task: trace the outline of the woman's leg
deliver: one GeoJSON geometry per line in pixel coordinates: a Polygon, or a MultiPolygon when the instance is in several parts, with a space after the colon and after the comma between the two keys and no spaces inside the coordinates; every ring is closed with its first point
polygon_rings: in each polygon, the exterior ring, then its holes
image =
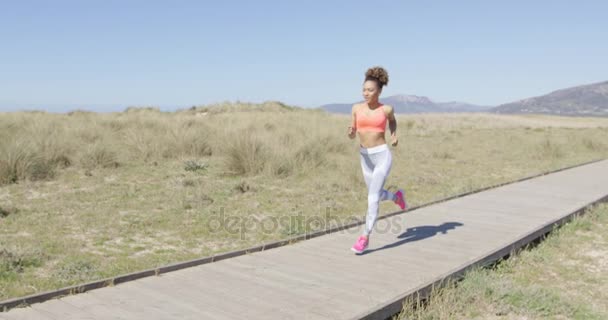
{"type": "MultiPolygon", "coordinates": [[[[368,155],[361,154],[361,165],[364,178],[369,194],[370,190],[370,187],[375,166],[374,163],[378,161],[373,158],[374,154],[368,155]]],[[[379,200],[382,201],[388,200],[395,201],[395,194],[385,189],[381,189],[379,200]]],[[[389,172],[391,164],[389,163],[389,172]]],[[[388,177],[388,171],[387,175],[388,177]]]]}
{"type": "Polygon", "coordinates": [[[361,166],[364,179],[364,180],[369,191],[369,188],[372,178],[373,171],[375,166],[371,158],[372,155],[366,154],[360,154],[361,166]]]}
{"type": "Polygon", "coordinates": [[[389,149],[376,153],[370,155],[371,161],[374,165],[373,170],[369,178],[368,189],[368,210],[366,218],[366,225],[363,236],[369,236],[376,222],[379,209],[379,202],[382,200],[394,200],[394,195],[386,190],[383,189],[384,184],[392,166],[392,156],[389,149]]]}

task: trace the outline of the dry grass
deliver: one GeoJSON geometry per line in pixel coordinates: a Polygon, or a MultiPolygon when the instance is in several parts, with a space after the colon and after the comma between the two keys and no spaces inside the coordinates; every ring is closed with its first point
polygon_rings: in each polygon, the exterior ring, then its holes
{"type": "MultiPolygon", "coordinates": [[[[303,217],[323,217],[327,211],[339,219],[363,218],[367,199],[355,141],[348,140],[345,133],[349,117],[289,107],[273,101],[259,105],[229,104],[194,108],[173,113],[165,113],[153,108],[133,108],[121,113],[101,114],[86,112],[55,114],[25,112],[0,114],[0,249],[10,250],[12,256],[24,256],[38,261],[0,274],[0,299],[19,296],[244,247],[308,231],[315,226],[291,225],[268,230],[255,229],[255,219],[293,217],[300,223],[303,217]],[[221,213],[240,222],[233,228],[214,229],[209,226],[221,213]]],[[[550,170],[608,156],[606,141],[608,119],[562,118],[546,116],[506,116],[469,114],[453,115],[398,116],[400,145],[393,149],[393,168],[386,186],[406,188],[413,205],[550,170]]],[[[395,209],[389,204],[382,204],[382,212],[395,209]]]]}

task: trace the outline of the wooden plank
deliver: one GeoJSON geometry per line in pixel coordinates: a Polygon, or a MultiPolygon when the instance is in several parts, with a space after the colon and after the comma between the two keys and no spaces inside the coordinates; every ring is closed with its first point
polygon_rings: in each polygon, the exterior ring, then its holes
{"type": "Polygon", "coordinates": [[[8,312],[0,313],[3,318],[7,320],[56,320],[59,318],[54,318],[49,314],[33,309],[30,307],[22,307],[18,308],[14,308],[8,312]]]}
{"type": "Polygon", "coordinates": [[[97,298],[104,301],[108,305],[123,310],[143,319],[197,319],[213,317],[220,319],[221,317],[217,314],[209,311],[200,304],[199,305],[184,303],[183,300],[176,297],[174,293],[151,290],[147,287],[141,284],[142,281],[136,281],[123,286],[114,288],[114,290],[98,290],[91,293],[97,298]]]}
{"type": "Polygon", "coordinates": [[[77,320],[78,319],[95,319],[92,315],[88,314],[85,310],[78,308],[65,302],[60,299],[54,299],[48,301],[44,303],[33,304],[31,307],[35,310],[48,314],[52,315],[53,318],[58,319],[66,320],[71,319],[77,320]]]}
{"type": "MultiPolygon", "coordinates": [[[[304,314],[321,318],[333,317],[338,316],[340,312],[336,310],[337,306],[333,302],[347,300],[351,303],[359,305],[369,303],[370,299],[377,302],[376,297],[372,296],[366,294],[366,288],[357,283],[359,286],[353,289],[360,291],[355,293],[349,291],[345,291],[340,287],[332,287],[332,284],[327,284],[328,278],[323,282],[313,283],[310,276],[316,272],[313,271],[308,273],[308,277],[305,282],[293,281],[295,278],[283,278],[282,281],[272,281],[270,275],[278,275],[273,269],[270,273],[265,273],[260,282],[255,282],[255,290],[260,299],[256,300],[256,303],[262,303],[267,300],[274,301],[280,301],[279,305],[281,310],[289,311],[293,314],[292,310],[303,309],[296,314],[304,314]],[[335,290],[325,290],[331,288],[335,290]],[[307,288],[313,290],[304,290],[307,288]]],[[[234,273],[230,273],[230,277],[236,277],[244,281],[236,288],[240,291],[243,290],[247,291],[252,284],[249,276],[234,269],[234,273]]],[[[282,318],[278,314],[274,313],[271,318],[282,318]]],[[[230,269],[224,266],[223,271],[230,269]]],[[[207,267],[205,273],[209,272],[207,267]]],[[[252,298],[256,299],[254,295],[252,298]]]]}
{"type": "MultiPolygon", "coordinates": [[[[86,310],[86,314],[89,315],[95,319],[103,320],[110,319],[121,319],[128,320],[126,319],[138,320],[143,319],[134,314],[112,306],[105,301],[98,298],[90,292],[69,296],[61,299],[62,301],[82,310],[86,310]]],[[[109,288],[97,289],[100,290],[107,290],[112,288],[108,287],[109,288]]]]}
{"type": "Polygon", "coordinates": [[[186,302],[195,303],[200,303],[204,302],[208,307],[212,307],[214,311],[221,315],[230,317],[234,319],[242,318],[245,311],[248,318],[263,318],[268,314],[273,314],[280,315],[281,318],[290,318],[289,314],[283,314],[280,309],[280,304],[277,304],[277,300],[259,301],[253,300],[257,296],[266,296],[270,293],[262,287],[258,287],[252,288],[249,284],[241,282],[240,279],[229,277],[204,268],[205,272],[201,274],[190,272],[182,272],[170,274],[165,278],[170,281],[158,282],[149,282],[145,285],[157,290],[161,290],[169,292],[178,292],[180,298],[186,302]]]}
{"type": "MultiPolygon", "coordinates": [[[[295,268],[291,265],[279,265],[275,264],[267,265],[262,268],[258,265],[257,272],[249,272],[255,274],[259,274],[266,281],[270,277],[278,278],[286,283],[296,281],[296,288],[317,286],[319,292],[310,292],[314,296],[319,296],[323,289],[331,288],[330,292],[336,293],[334,297],[341,297],[345,299],[351,299],[352,292],[355,292],[355,299],[367,298],[368,293],[374,289],[369,287],[369,281],[380,287],[385,287],[394,282],[396,277],[386,279],[382,277],[370,277],[367,270],[372,270],[371,274],[374,274],[375,266],[367,264],[363,264],[366,269],[361,267],[362,262],[354,263],[358,260],[356,259],[348,265],[332,265],[324,264],[329,271],[308,268],[305,266],[302,268],[295,268]],[[346,273],[353,275],[347,278],[343,276],[345,268],[352,271],[346,273]]],[[[395,274],[404,273],[399,267],[392,264],[391,268],[395,274]]],[[[408,277],[404,274],[402,278],[410,280],[418,277],[413,277],[410,269],[408,277]]],[[[254,260],[245,262],[251,265],[256,264],[254,260]]],[[[378,300],[376,295],[372,295],[372,300],[378,300]]],[[[333,297],[323,297],[324,301],[333,297]]],[[[236,259],[233,263],[237,263],[236,259]]]]}
{"type": "MultiPolygon", "coordinates": [[[[201,285],[191,280],[186,281],[174,276],[176,274],[172,274],[155,281],[151,281],[139,282],[136,284],[148,290],[161,297],[170,296],[165,299],[171,301],[176,301],[177,304],[192,307],[198,310],[202,310],[205,315],[209,314],[218,319],[236,319],[240,317],[229,309],[224,308],[227,301],[231,298],[214,291],[212,285],[201,285]]],[[[221,281],[223,279],[216,279],[221,281]]],[[[221,285],[221,283],[215,285],[221,285]]]]}

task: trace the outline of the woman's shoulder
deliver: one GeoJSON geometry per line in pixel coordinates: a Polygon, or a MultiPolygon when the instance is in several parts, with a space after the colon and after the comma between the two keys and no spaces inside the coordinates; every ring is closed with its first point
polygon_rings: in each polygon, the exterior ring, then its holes
{"type": "Polygon", "coordinates": [[[387,104],[385,104],[384,103],[383,108],[386,114],[390,114],[393,110],[393,107],[387,104]]]}
{"type": "Polygon", "coordinates": [[[362,104],[360,103],[354,103],[352,107],[352,111],[353,113],[358,111],[361,108],[362,104]]]}

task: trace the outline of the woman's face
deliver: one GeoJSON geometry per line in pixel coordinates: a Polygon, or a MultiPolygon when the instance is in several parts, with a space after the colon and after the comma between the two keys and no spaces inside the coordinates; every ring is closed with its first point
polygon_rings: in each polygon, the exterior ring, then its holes
{"type": "Polygon", "coordinates": [[[377,101],[381,92],[381,89],[380,91],[376,82],[371,80],[368,80],[364,82],[363,89],[363,96],[366,102],[368,103],[373,101],[377,101]]]}

